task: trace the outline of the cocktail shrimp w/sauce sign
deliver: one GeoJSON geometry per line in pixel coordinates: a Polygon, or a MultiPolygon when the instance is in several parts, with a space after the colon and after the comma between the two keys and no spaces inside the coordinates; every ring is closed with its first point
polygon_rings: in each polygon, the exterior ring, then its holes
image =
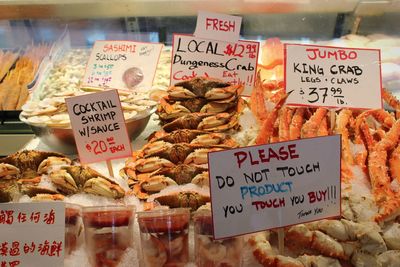
{"type": "Polygon", "coordinates": [[[83,81],[83,87],[88,87],[118,89],[133,89],[137,87],[151,87],[157,66],[158,61],[163,45],[156,43],[146,43],[130,41],[120,41],[106,40],[104,41],[96,41],[94,45],[89,59],[87,65],[83,81]]]}
{"type": "Polygon", "coordinates": [[[288,97],[287,104],[295,105],[318,106],[345,108],[377,109],[382,108],[381,93],[381,81],[380,50],[376,49],[367,49],[345,48],[309,45],[285,44],[285,80],[286,92],[292,92],[288,97]]]}
{"type": "Polygon", "coordinates": [[[305,139],[293,141],[241,148],[209,153],[209,164],[214,236],[217,239],[312,221],[333,217],[340,215],[340,196],[341,192],[340,183],[340,135],[305,139]]]}
{"type": "Polygon", "coordinates": [[[126,126],[117,90],[108,90],[102,92],[67,98],[66,101],[76,144],[81,163],[88,163],[111,160],[131,156],[131,145],[126,126]]]}

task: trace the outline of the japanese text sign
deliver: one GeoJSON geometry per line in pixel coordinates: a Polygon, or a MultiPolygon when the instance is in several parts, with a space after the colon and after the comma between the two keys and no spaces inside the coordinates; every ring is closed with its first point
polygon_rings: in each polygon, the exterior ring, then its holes
{"type": "Polygon", "coordinates": [[[240,35],[240,30],[242,19],[241,17],[203,11],[199,11],[198,14],[196,28],[194,35],[195,37],[229,42],[238,42],[240,35]]]}
{"type": "Polygon", "coordinates": [[[96,41],[94,45],[88,61],[83,81],[83,87],[94,87],[120,89],[131,89],[137,87],[151,87],[154,77],[158,61],[163,45],[156,43],[145,43],[130,41],[96,41]]]}
{"type": "Polygon", "coordinates": [[[382,108],[381,91],[380,51],[376,49],[364,49],[332,47],[308,45],[285,44],[285,76],[286,92],[292,91],[287,100],[287,104],[292,105],[322,106],[343,108],[346,107],[352,108],[373,109],[382,108]]]}
{"type": "Polygon", "coordinates": [[[47,266],[63,266],[64,256],[65,211],[65,204],[61,202],[49,202],[47,203],[4,203],[0,204],[0,264],[7,267],[18,266],[24,267],[47,266]]]}
{"type": "Polygon", "coordinates": [[[131,156],[131,146],[117,90],[108,90],[106,91],[67,98],[66,102],[77,147],[80,159],[82,163],[89,163],[127,157],[131,156]]]}
{"type": "Polygon", "coordinates": [[[257,59],[259,50],[259,42],[239,41],[235,43],[230,43],[205,39],[196,38],[190,35],[181,35],[175,34],[173,38],[173,49],[171,73],[171,85],[176,84],[178,82],[196,77],[209,77],[218,78],[224,81],[234,84],[242,84],[245,86],[244,95],[250,95],[255,80],[256,74],[257,59]]]}
{"type": "Polygon", "coordinates": [[[209,161],[210,181],[214,236],[217,239],[317,220],[341,215],[340,214],[340,135],[305,139],[293,141],[241,148],[209,153],[209,161]]]}

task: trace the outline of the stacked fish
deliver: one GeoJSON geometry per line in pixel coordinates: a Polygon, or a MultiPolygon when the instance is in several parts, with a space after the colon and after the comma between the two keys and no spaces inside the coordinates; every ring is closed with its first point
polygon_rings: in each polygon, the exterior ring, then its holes
{"type": "Polygon", "coordinates": [[[191,129],[202,130],[210,132],[222,132],[231,129],[239,129],[238,117],[244,106],[244,102],[240,95],[244,88],[242,85],[232,85],[216,79],[197,77],[196,78],[178,83],[168,89],[167,94],[160,99],[160,105],[158,106],[157,113],[163,126],[163,130],[170,132],[177,129],[191,129]]]}

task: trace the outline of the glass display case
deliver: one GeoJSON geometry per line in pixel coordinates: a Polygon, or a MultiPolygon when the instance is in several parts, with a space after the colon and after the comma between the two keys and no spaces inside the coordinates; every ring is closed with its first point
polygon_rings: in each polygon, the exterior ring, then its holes
{"type": "MultiPolygon", "coordinates": [[[[27,125],[42,125],[45,119],[48,128],[70,124],[63,98],[82,93],[82,80],[93,44],[99,40],[125,40],[164,43],[152,87],[146,89],[146,98],[133,100],[130,95],[119,94],[122,103],[146,100],[153,113],[149,113],[137,138],[133,141],[134,157],[113,162],[115,177],[107,177],[107,166],[92,164],[88,166],[73,165],[69,159],[57,160],[55,172],[36,162],[37,174],[55,184],[52,188],[33,193],[22,186],[12,188],[12,194],[5,190],[10,184],[3,184],[0,167],[0,202],[16,200],[17,193],[28,194],[33,200],[83,200],[73,195],[92,194],[97,196],[84,201],[89,207],[99,203],[139,203],[136,210],[188,207],[194,210],[200,207],[210,209],[206,203],[210,202],[208,163],[207,153],[227,149],[327,135],[341,134],[341,147],[342,217],[291,226],[285,229],[285,250],[277,251],[281,238],[275,230],[248,236],[238,242],[212,240],[211,229],[206,229],[208,240],[197,235],[198,249],[219,264],[209,266],[233,266],[225,256],[242,250],[240,266],[385,266],[400,266],[400,177],[399,173],[400,89],[400,0],[228,0],[224,1],[204,0],[59,0],[0,0],[0,156],[7,156],[0,163],[15,164],[21,154],[9,155],[22,148],[64,153],[74,158],[77,154],[63,151],[61,146],[44,143],[45,139],[65,138],[66,133],[56,135],[52,131],[45,137],[27,125]],[[338,47],[379,49],[381,58],[382,95],[385,109],[373,110],[353,109],[295,108],[286,106],[283,76],[283,43],[311,44],[338,47]],[[241,89],[219,81],[209,85],[209,78],[195,80],[170,88],[171,54],[174,33],[194,34],[198,10],[242,16],[240,39],[259,42],[260,50],[257,69],[260,77],[249,95],[241,97],[241,89]],[[223,92],[223,97],[191,91],[196,85],[204,91],[216,90],[215,94],[223,92]],[[84,169],[85,179],[72,177],[76,167],[84,169]],[[76,183],[72,188],[64,186],[61,176],[76,183]],[[205,112],[200,108],[211,103],[217,111],[205,112]],[[175,91],[184,88],[190,91],[184,98],[175,91]],[[188,112],[196,118],[190,117],[190,122],[177,121],[186,117],[188,112]],[[17,146],[6,149],[6,145],[12,143],[17,146]],[[100,174],[92,172],[91,168],[98,170],[100,174]]],[[[161,262],[173,262],[173,252],[157,251],[153,266],[161,266],[161,262]]],[[[157,242],[157,249],[165,247],[162,233],[147,238],[148,243],[157,242]]],[[[13,172],[8,169],[4,176],[20,179],[25,170],[13,172]]],[[[193,262],[193,240],[189,240],[189,258],[185,257],[185,262],[193,262]]],[[[88,263],[80,253],[65,266],[76,260],[84,265],[88,263]]],[[[32,158],[47,159],[48,154],[39,156],[34,152],[32,158]]],[[[125,112],[124,116],[135,116],[134,112],[125,112]]],[[[143,249],[153,252],[147,245],[143,249]]],[[[140,242],[138,235],[133,242],[140,242]]],[[[115,262],[123,256],[115,256],[115,262]]]]}

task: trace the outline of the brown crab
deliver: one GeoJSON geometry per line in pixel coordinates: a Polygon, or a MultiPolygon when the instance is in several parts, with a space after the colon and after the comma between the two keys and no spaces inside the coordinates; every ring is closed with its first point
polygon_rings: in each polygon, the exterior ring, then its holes
{"type": "Polygon", "coordinates": [[[183,191],[185,192],[180,192],[156,197],[154,200],[158,202],[162,205],[164,205],[168,206],[172,208],[185,207],[191,208],[192,212],[193,211],[197,210],[200,206],[204,205],[208,202],[210,202],[210,196],[201,194],[201,193],[193,191],[183,191]]]}
{"type": "Polygon", "coordinates": [[[168,89],[167,91],[169,95],[172,99],[187,99],[199,97],[205,98],[209,100],[224,99],[231,97],[233,95],[240,95],[244,88],[242,85],[232,85],[228,83],[222,82],[221,80],[217,79],[201,77],[196,77],[196,78],[178,83],[168,89]]]}
{"type": "Polygon", "coordinates": [[[234,139],[228,135],[221,133],[211,133],[206,131],[185,129],[179,129],[169,133],[162,131],[158,131],[153,133],[149,138],[150,142],[162,141],[170,143],[187,143],[201,145],[224,145],[233,148],[237,147],[238,145],[234,139]]]}
{"type": "Polygon", "coordinates": [[[239,113],[233,112],[235,113],[221,113],[217,114],[201,113],[193,113],[182,116],[176,119],[171,122],[167,123],[162,127],[164,131],[169,132],[179,129],[191,129],[202,130],[210,132],[221,132],[226,131],[230,129],[235,129],[239,127],[239,113]]]}
{"type": "Polygon", "coordinates": [[[54,171],[49,174],[50,179],[55,185],[59,191],[65,194],[72,194],[77,193],[82,190],[88,193],[114,198],[122,198],[125,194],[124,190],[115,182],[103,176],[94,170],[90,168],[82,166],[68,166],[54,171]]]}

